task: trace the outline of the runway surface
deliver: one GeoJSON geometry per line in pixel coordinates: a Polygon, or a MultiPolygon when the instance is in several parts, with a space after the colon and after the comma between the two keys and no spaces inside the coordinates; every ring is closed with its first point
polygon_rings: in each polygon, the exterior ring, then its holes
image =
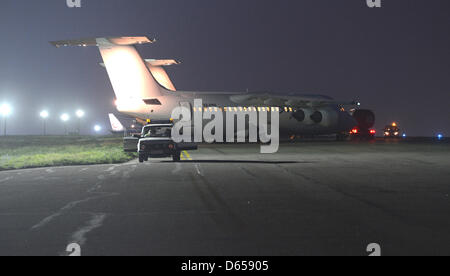
{"type": "Polygon", "coordinates": [[[282,145],[279,153],[271,155],[260,155],[258,145],[217,145],[203,146],[180,163],[173,163],[166,159],[156,159],[144,164],[134,161],[127,164],[50,168],[0,172],[0,255],[65,255],[66,245],[75,242],[81,246],[82,255],[338,255],[368,255],[366,248],[369,243],[380,243],[383,255],[450,255],[450,154],[450,144],[434,143],[346,143],[320,142],[282,145]]]}

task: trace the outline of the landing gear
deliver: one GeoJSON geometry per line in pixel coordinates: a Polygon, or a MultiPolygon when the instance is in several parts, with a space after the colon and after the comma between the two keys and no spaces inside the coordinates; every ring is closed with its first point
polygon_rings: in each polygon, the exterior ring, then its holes
{"type": "Polygon", "coordinates": [[[181,158],[181,152],[177,151],[177,153],[176,151],[172,157],[173,159],[173,162],[180,162],[181,158]]]}

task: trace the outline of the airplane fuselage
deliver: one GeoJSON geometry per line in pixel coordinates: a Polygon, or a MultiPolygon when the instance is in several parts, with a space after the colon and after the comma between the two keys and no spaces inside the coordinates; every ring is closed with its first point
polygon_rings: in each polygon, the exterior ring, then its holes
{"type": "MultiPolygon", "coordinates": [[[[272,106],[261,103],[257,103],[249,105],[237,103],[230,98],[234,95],[246,95],[243,93],[223,93],[185,92],[178,91],[169,93],[157,98],[161,105],[146,104],[142,101],[135,101],[133,105],[128,110],[126,106],[117,105],[118,111],[127,115],[143,119],[160,120],[166,120],[171,117],[172,112],[176,107],[183,106],[188,108],[195,117],[194,104],[194,100],[201,99],[203,104],[202,108],[206,111],[213,109],[218,109],[225,114],[230,108],[240,110],[251,107],[269,108],[272,106]]],[[[355,120],[348,112],[341,110],[341,107],[337,106],[326,106],[317,108],[309,107],[298,109],[294,109],[287,107],[280,107],[280,132],[285,134],[294,135],[321,135],[342,133],[350,131],[355,125],[355,120]],[[311,118],[315,112],[319,112],[323,115],[320,121],[315,121],[311,118]],[[302,112],[302,118],[298,118],[297,112],[302,112]]]]}

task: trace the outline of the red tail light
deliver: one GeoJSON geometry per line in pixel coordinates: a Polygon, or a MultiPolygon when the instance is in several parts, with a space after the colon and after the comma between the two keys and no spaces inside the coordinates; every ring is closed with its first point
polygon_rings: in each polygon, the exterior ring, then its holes
{"type": "Polygon", "coordinates": [[[370,134],[376,134],[376,130],[372,130],[374,129],[370,130],[370,134]]]}
{"type": "Polygon", "coordinates": [[[358,132],[358,128],[357,130],[356,128],[351,131],[353,134],[358,134],[359,130],[358,132]]]}

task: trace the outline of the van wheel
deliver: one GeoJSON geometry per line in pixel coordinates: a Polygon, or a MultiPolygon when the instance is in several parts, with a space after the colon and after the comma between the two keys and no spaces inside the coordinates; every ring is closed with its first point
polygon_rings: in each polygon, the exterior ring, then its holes
{"type": "Polygon", "coordinates": [[[171,157],[173,157],[173,161],[176,162],[180,162],[181,158],[181,152],[177,152],[171,157]]]}
{"type": "Polygon", "coordinates": [[[144,156],[143,155],[139,155],[139,163],[143,163],[144,161],[144,156]]]}

